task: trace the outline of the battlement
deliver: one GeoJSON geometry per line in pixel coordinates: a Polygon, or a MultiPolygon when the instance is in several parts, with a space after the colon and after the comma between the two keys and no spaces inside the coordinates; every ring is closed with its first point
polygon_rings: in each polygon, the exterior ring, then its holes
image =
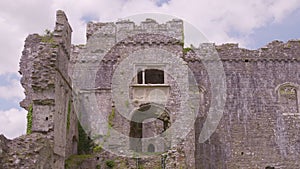
{"type": "Polygon", "coordinates": [[[201,43],[198,48],[192,46],[192,50],[188,50],[184,56],[185,61],[211,61],[220,59],[222,61],[238,61],[242,62],[265,61],[283,61],[287,62],[287,61],[291,62],[300,61],[300,40],[290,40],[285,43],[281,41],[276,40],[267,44],[267,45],[256,50],[252,50],[238,47],[240,46],[236,43],[229,43],[220,45],[216,45],[213,43],[201,43]],[[196,57],[196,52],[199,57],[196,57]]]}
{"type": "Polygon", "coordinates": [[[127,20],[121,20],[115,23],[111,22],[105,23],[97,23],[89,22],[87,25],[87,39],[94,35],[100,36],[113,37],[115,38],[115,43],[119,42],[128,37],[128,36],[132,36],[137,34],[144,33],[159,34],[164,35],[175,38],[181,41],[183,40],[183,21],[179,19],[174,19],[165,23],[159,24],[156,20],[148,18],[146,20],[141,22],[140,25],[136,25],[133,21],[127,20]]]}

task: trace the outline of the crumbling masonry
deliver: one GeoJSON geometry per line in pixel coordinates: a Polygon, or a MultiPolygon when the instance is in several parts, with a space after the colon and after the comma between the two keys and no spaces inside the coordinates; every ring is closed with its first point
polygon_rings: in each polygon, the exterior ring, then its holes
{"type": "Polygon", "coordinates": [[[140,167],[149,168],[226,168],[231,169],[240,168],[259,169],[268,167],[296,169],[300,167],[300,40],[291,40],[286,43],[275,41],[257,50],[240,49],[237,44],[218,45],[203,43],[199,47],[190,49],[183,46],[183,21],[175,19],[159,25],[155,20],[148,19],[138,25],[131,21],[125,20],[114,23],[87,23],[87,45],[71,45],[72,30],[64,11],[57,11],[57,19],[54,31],[42,36],[35,34],[27,36],[20,64],[21,82],[25,90],[26,98],[20,103],[23,108],[32,112],[31,134],[12,140],[0,136],[0,168],[97,168],[101,167],[132,168],[140,167]],[[209,117],[210,108],[215,106],[213,100],[217,90],[212,90],[214,82],[207,69],[207,65],[215,65],[216,62],[220,62],[224,70],[223,83],[218,85],[217,93],[226,92],[225,104],[220,120],[211,120],[216,127],[209,139],[199,142],[205,123],[209,117]],[[78,120],[86,132],[104,150],[95,153],[78,163],[69,164],[77,151],[77,146],[80,140],[78,136],[78,120]],[[185,110],[187,104],[196,106],[193,122],[186,124],[191,118],[185,110]],[[151,158],[142,155],[152,153],[151,158]],[[162,135],[157,139],[151,139],[157,135],[162,135]],[[194,96],[186,100],[185,96],[194,96]],[[178,128],[172,129],[172,125],[178,128]],[[130,155],[133,151],[135,156],[130,155]],[[219,58],[214,57],[216,53],[219,58]]]}

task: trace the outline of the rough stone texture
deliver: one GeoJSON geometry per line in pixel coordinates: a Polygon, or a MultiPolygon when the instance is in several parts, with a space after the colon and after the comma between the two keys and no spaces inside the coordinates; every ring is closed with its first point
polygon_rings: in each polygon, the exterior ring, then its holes
{"type": "Polygon", "coordinates": [[[97,153],[90,155],[74,155],[69,157],[66,161],[66,169],[99,169],[97,168],[106,169],[114,168],[121,169],[134,169],[138,168],[151,169],[151,168],[156,169],[162,168],[161,163],[162,159],[160,155],[150,157],[142,159],[140,158],[130,158],[121,156],[117,156],[107,152],[100,152],[102,153],[97,153]],[[114,165],[112,166],[114,167],[109,167],[109,162],[114,165]]]}
{"type": "Polygon", "coordinates": [[[53,145],[47,135],[37,133],[33,133],[33,134],[22,136],[13,140],[6,140],[5,137],[1,136],[1,147],[4,142],[5,144],[5,148],[1,155],[1,159],[0,168],[5,169],[10,169],[14,168],[23,169],[36,168],[53,169],[53,145]]]}
{"type": "Polygon", "coordinates": [[[11,140],[9,140],[2,135],[0,135],[0,164],[4,164],[3,157],[4,159],[4,157],[8,152],[8,142],[11,140]]]}
{"type": "MultiPolygon", "coordinates": [[[[96,87],[81,84],[83,88],[93,88],[99,90],[107,90],[107,92],[99,92],[99,109],[109,113],[112,98],[109,96],[112,76],[119,63],[137,51],[141,51],[153,48],[166,50],[178,55],[184,59],[195,76],[200,90],[204,90],[199,111],[194,130],[196,136],[190,135],[182,146],[187,155],[186,165],[192,168],[261,168],[272,165],[276,168],[298,168],[299,164],[296,159],[299,158],[299,75],[299,53],[300,41],[294,40],[284,43],[275,41],[258,50],[241,49],[235,44],[228,44],[217,46],[210,44],[202,44],[190,52],[182,53],[182,48],[179,41],[168,39],[168,36],[142,33],[137,35],[127,30],[133,30],[134,24],[126,21],[126,32],[118,31],[119,27],[115,28],[113,23],[90,24],[87,29],[89,38],[86,50],[89,54],[83,52],[75,57],[81,59],[81,63],[85,63],[94,74],[90,79],[96,79],[96,87]],[[198,143],[198,139],[209,108],[211,95],[209,78],[204,65],[208,62],[213,65],[216,59],[208,55],[211,47],[216,49],[224,67],[227,87],[227,97],[224,114],[218,127],[209,140],[204,143],[198,143]],[[122,37],[126,35],[132,35],[120,41],[110,41],[96,45],[100,37],[108,38],[106,31],[116,30],[117,35],[111,34],[111,36],[122,37]],[[287,92],[284,97],[280,97],[281,85],[292,85],[296,91],[290,90],[293,96],[286,98],[287,92]],[[112,30],[104,29],[104,25],[112,27],[112,30]],[[89,66],[96,62],[99,66],[89,66]],[[195,159],[195,163],[191,163],[189,159],[195,159]],[[97,31],[97,36],[92,34],[97,31]],[[194,157],[190,154],[194,151],[194,157]]],[[[113,122],[113,127],[126,134],[129,130],[129,122],[117,113],[113,122]]],[[[106,123],[98,129],[105,133],[106,123]]],[[[104,113],[103,117],[107,120],[108,114],[104,113]]],[[[129,64],[127,69],[130,70],[132,65],[129,64]]],[[[159,50],[154,51],[159,55],[159,50]]]]}
{"type": "Polygon", "coordinates": [[[150,18],[138,25],[130,21],[121,21],[114,23],[87,23],[87,45],[71,45],[71,29],[66,16],[62,11],[58,11],[55,30],[50,37],[33,34],[26,39],[23,53],[20,64],[21,81],[27,97],[20,103],[27,111],[32,104],[33,112],[32,134],[11,141],[0,136],[1,168],[64,168],[65,160],[68,159],[66,165],[70,168],[87,168],[106,167],[106,160],[114,160],[117,168],[135,168],[139,161],[146,168],[160,167],[162,158],[166,168],[247,168],[252,169],[269,167],[296,169],[300,168],[300,130],[300,40],[291,40],[286,43],[275,41],[257,50],[240,49],[237,44],[214,45],[205,43],[188,51],[183,50],[183,21],[173,20],[161,25],[150,18]],[[142,128],[143,132],[136,135],[147,137],[162,131],[163,124],[159,119],[164,119],[176,127],[171,134],[158,141],[144,138],[133,142],[125,137],[117,137],[111,129],[115,130],[127,137],[140,129],[133,127],[131,121],[135,116],[137,111],[150,102],[158,102],[158,106],[164,101],[157,99],[140,97],[149,96],[155,87],[159,87],[168,95],[164,109],[164,116],[157,117],[157,121],[146,124],[146,117],[142,128]],[[216,67],[218,60],[217,55],[224,69],[227,93],[225,106],[220,123],[208,140],[203,143],[198,142],[210,107],[214,91],[211,91],[212,84],[206,66],[216,67]],[[107,152],[97,153],[82,159],[70,154],[76,154],[78,139],[76,114],[89,136],[98,138],[97,142],[121,155],[132,151],[131,147],[132,143],[140,144],[142,152],[147,152],[151,143],[155,151],[153,158],[141,158],[119,157],[107,152]],[[165,85],[137,85],[137,69],[149,69],[149,67],[165,71],[165,85]],[[197,117],[195,123],[188,121],[192,117],[187,115],[179,107],[195,103],[201,104],[193,117],[197,117]],[[180,138],[191,124],[193,128],[181,142],[175,142],[170,138],[180,138]],[[194,79],[187,78],[193,73],[197,86],[188,86],[189,90],[185,90],[186,84],[194,79]],[[191,92],[197,93],[200,97],[193,97],[189,100],[182,99],[191,92]],[[122,102],[115,102],[114,91],[122,102]],[[127,88],[123,91],[115,88],[123,85],[127,88]],[[169,150],[161,156],[160,150],[169,150]],[[31,161],[26,163],[27,154],[31,161]],[[146,93],[136,95],[141,91],[146,93]],[[145,65],[149,62],[153,65],[145,65]]]}
{"type": "MultiPolygon", "coordinates": [[[[81,105],[88,105],[83,112],[90,114],[87,119],[81,119],[83,126],[87,126],[86,131],[91,132],[91,137],[98,136],[105,139],[108,132],[108,118],[111,113],[113,103],[111,93],[112,74],[115,70],[120,62],[128,57],[138,57],[142,54],[134,53],[136,51],[143,52],[145,55],[161,53],[161,55],[168,55],[169,62],[174,62],[172,58],[178,58],[181,62],[182,48],[182,21],[178,21],[174,20],[167,23],[167,25],[174,24],[167,29],[156,28],[159,31],[165,32],[161,35],[154,34],[155,32],[145,29],[140,32],[138,31],[126,31],[132,35],[131,37],[124,36],[124,32],[127,22],[118,22],[116,29],[113,23],[89,23],[87,33],[88,41],[86,46],[73,46],[74,51],[71,58],[70,73],[75,87],[80,91],[78,97],[83,98],[81,105]],[[91,105],[91,95],[94,91],[97,102],[91,105]],[[165,35],[172,35],[176,35],[178,39],[165,35]],[[173,26],[177,24],[178,28],[173,26]],[[114,33],[115,28],[117,33],[114,33]],[[124,37],[124,39],[117,37],[124,37]],[[91,122],[89,119],[93,119],[91,122]]],[[[115,117],[112,122],[113,128],[125,135],[130,135],[130,121],[120,115],[117,109],[115,117]]],[[[167,107],[174,116],[172,120],[175,121],[178,110],[178,101],[179,95],[175,89],[180,85],[172,82],[170,87],[174,89],[170,92],[172,96],[167,107]]],[[[129,146],[128,138],[112,138],[106,143],[108,147],[114,147],[118,152],[126,150],[126,145],[129,146]],[[123,150],[118,150],[119,148],[123,150]]],[[[137,105],[133,106],[133,101],[128,100],[128,106],[133,109],[137,109],[137,105]]],[[[128,69],[124,74],[130,74],[134,65],[127,65],[128,69]]],[[[155,145],[156,149],[166,149],[157,142],[155,145]]],[[[176,66],[169,65],[167,69],[176,69],[176,66]]],[[[121,83],[127,77],[122,77],[117,83],[121,83]]],[[[149,143],[144,142],[144,151],[149,143]]],[[[152,63],[159,63],[164,62],[156,60],[152,63]]],[[[157,25],[157,23],[147,20],[152,24],[157,25]]],[[[174,72],[182,73],[182,71],[171,70],[174,72]]],[[[170,83],[173,79],[167,78],[170,83]]],[[[187,77],[185,74],[181,77],[187,77]]],[[[163,25],[158,26],[163,28],[163,25]]],[[[184,84],[183,80],[181,83],[184,84]]],[[[138,60],[143,61],[143,59],[138,60]]]]}
{"type": "MultiPolygon", "coordinates": [[[[299,87],[300,79],[299,68],[300,41],[293,40],[286,43],[275,41],[258,50],[250,50],[238,48],[237,44],[227,44],[216,47],[225,69],[227,89],[227,98],[223,117],[217,130],[208,141],[203,144],[196,144],[196,165],[199,168],[263,168],[267,166],[273,166],[276,168],[299,168],[299,163],[297,159],[300,157],[299,130],[300,115],[299,108],[299,95],[288,100],[295,104],[288,104],[280,99],[279,85],[289,84],[295,88],[294,95],[299,94],[299,87]],[[292,105],[295,107],[288,108],[292,105]]],[[[205,118],[200,116],[196,126],[196,141],[198,136],[202,125],[205,118]]],[[[188,58],[189,64],[192,65],[200,61],[188,58]]],[[[200,83],[202,76],[200,73],[194,72],[200,83]]]]}
{"type": "Polygon", "coordinates": [[[43,133],[49,136],[49,140],[53,145],[52,151],[54,160],[51,162],[54,163],[53,168],[63,168],[65,159],[72,154],[77,154],[77,148],[78,135],[77,130],[77,117],[73,105],[71,83],[68,73],[68,65],[70,57],[71,43],[71,34],[72,30],[69,24],[66,16],[63,11],[57,11],[56,19],[56,25],[54,31],[48,34],[42,36],[37,34],[29,35],[26,40],[20,63],[20,73],[22,76],[21,82],[25,90],[26,98],[19,104],[27,110],[32,106],[32,133],[43,133]]]}
{"type": "Polygon", "coordinates": [[[54,37],[55,41],[59,43],[59,47],[56,54],[57,56],[56,72],[55,97],[56,105],[55,103],[54,130],[54,151],[59,157],[58,162],[55,164],[56,168],[62,168],[64,163],[65,158],[66,158],[72,154],[76,153],[78,136],[77,131],[77,120],[72,103],[72,92],[70,79],[68,75],[68,64],[70,56],[71,40],[71,34],[72,30],[64,13],[59,11],[58,10],[56,25],[54,33],[54,37]]]}

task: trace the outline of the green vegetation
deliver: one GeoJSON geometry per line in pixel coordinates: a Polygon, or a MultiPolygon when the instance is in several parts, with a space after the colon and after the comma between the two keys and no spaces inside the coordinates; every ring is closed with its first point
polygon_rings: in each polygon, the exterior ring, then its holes
{"type": "Polygon", "coordinates": [[[128,109],[129,107],[129,101],[127,99],[125,102],[125,105],[128,109]]]}
{"type": "Polygon", "coordinates": [[[115,116],[115,109],[116,108],[112,107],[112,110],[108,117],[108,126],[106,136],[105,134],[103,138],[104,140],[105,143],[110,136],[110,130],[112,129],[113,125],[113,120],[115,116]]]}
{"type": "Polygon", "coordinates": [[[105,162],[107,167],[112,168],[115,166],[115,162],[112,160],[108,160],[105,162]]]}
{"type": "Polygon", "coordinates": [[[109,127],[112,127],[113,125],[113,123],[112,123],[115,116],[115,109],[116,108],[112,107],[112,110],[108,118],[108,123],[109,127]]]}
{"type": "Polygon", "coordinates": [[[42,38],[41,41],[45,43],[48,43],[53,44],[54,43],[53,32],[49,31],[51,30],[46,29],[44,35],[40,37],[42,38]]]}
{"type": "Polygon", "coordinates": [[[51,44],[52,47],[54,48],[58,47],[58,45],[55,41],[54,39],[53,32],[49,31],[51,30],[46,29],[44,35],[40,36],[41,38],[41,42],[42,42],[46,43],[51,44]]]}
{"type": "Polygon", "coordinates": [[[78,144],[78,154],[87,154],[92,153],[92,150],[94,145],[92,141],[88,136],[82,127],[79,121],[78,122],[78,135],[79,139],[78,144]]]}
{"type": "Polygon", "coordinates": [[[296,92],[294,91],[297,91],[292,89],[286,90],[286,88],[282,88],[284,89],[280,89],[279,91],[281,95],[296,95],[296,92]]]}
{"type": "Polygon", "coordinates": [[[72,103],[70,98],[68,104],[67,117],[67,125],[66,123],[67,131],[68,133],[70,126],[70,119],[71,109],[71,105],[72,103]]]}
{"type": "Polygon", "coordinates": [[[108,122],[107,131],[106,135],[103,136],[103,140],[105,143],[110,136],[110,130],[112,129],[113,125],[113,119],[115,115],[115,110],[116,109],[112,108],[112,112],[109,114],[108,118],[108,122]]]}
{"type": "Polygon", "coordinates": [[[187,54],[188,52],[192,50],[192,48],[188,47],[187,48],[183,48],[183,54],[187,54]]]}
{"type": "Polygon", "coordinates": [[[33,108],[32,104],[30,104],[28,109],[27,118],[27,131],[26,132],[27,134],[31,134],[32,132],[32,118],[33,108]]]}
{"type": "Polygon", "coordinates": [[[91,155],[71,155],[65,162],[65,168],[68,169],[75,168],[79,168],[79,167],[85,160],[89,158],[93,158],[93,156],[91,155]]]}
{"type": "Polygon", "coordinates": [[[184,42],[183,40],[180,42],[178,43],[183,47],[184,46],[184,42]]]}
{"type": "Polygon", "coordinates": [[[102,146],[98,145],[97,145],[93,147],[93,153],[98,153],[102,151],[103,150],[102,146]]]}
{"type": "Polygon", "coordinates": [[[138,168],[139,169],[144,169],[144,166],[143,165],[139,165],[138,168]]]}
{"type": "MultiPolygon", "coordinates": [[[[184,42],[185,36],[184,35],[184,31],[182,31],[182,41],[181,39],[180,44],[183,48],[184,46],[184,42]]],[[[183,29],[183,28],[182,27],[182,29],[183,29]]]]}

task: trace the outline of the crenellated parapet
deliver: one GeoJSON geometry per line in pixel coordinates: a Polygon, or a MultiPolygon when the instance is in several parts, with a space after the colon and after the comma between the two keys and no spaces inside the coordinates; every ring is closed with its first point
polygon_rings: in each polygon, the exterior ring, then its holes
{"type": "Polygon", "coordinates": [[[255,62],[260,61],[273,62],[271,61],[278,62],[300,62],[300,40],[291,40],[285,43],[280,41],[274,41],[270,43],[263,47],[256,50],[252,50],[238,47],[238,44],[230,43],[220,45],[216,45],[213,43],[203,43],[198,46],[200,47],[193,47],[189,50],[188,50],[184,56],[185,61],[210,61],[219,60],[226,62],[255,62]],[[198,51],[196,56],[195,51],[198,51]],[[215,55],[217,51],[217,58],[215,55]]]}
{"type": "Polygon", "coordinates": [[[114,44],[115,44],[129,37],[134,35],[146,33],[151,34],[158,34],[167,36],[183,41],[183,21],[178,19],[174,19],[165,23],[161,24],[157,23],[157,21],[148,18],[139,25],[136,25],[133,21],[127,20],[122,20],[115,23],[111,22],[107,23],[95,23],[89,22],[87,25],[87,33],[86,35],[88,40],[92,37],[99,37],[110,39],[112,40],[114,44]]]}

